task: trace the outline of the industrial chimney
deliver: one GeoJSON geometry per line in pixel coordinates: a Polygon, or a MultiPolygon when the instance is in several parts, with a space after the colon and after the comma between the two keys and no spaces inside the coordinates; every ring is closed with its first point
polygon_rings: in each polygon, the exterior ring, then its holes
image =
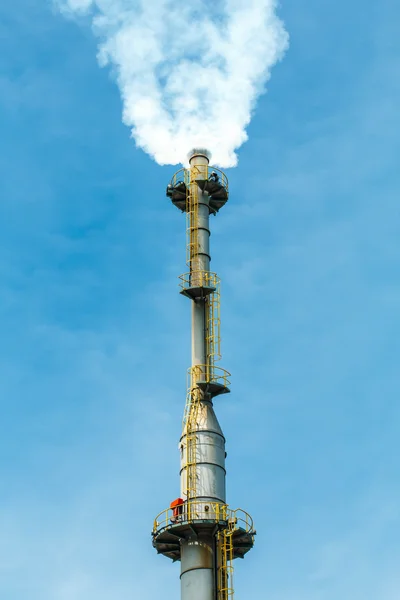
{"type": "Polygon", "coordinates": [[[226,501],[225,439],[214,410],[214,399],[230,392],[229,373],[217,365],[221,358],[220,321],[220,281],[216,274],[210,271],[210,215],[218,213],[228,200],[228,181],[226,175],[217,168],[209,166],[210,154],[206,149],[193,149],[188,156],[190,167],[182,169],[175,174],[167,188],[167,195],[175,206],[186,213],[186,261],[188,272],[180,277],[180,293],[190,300],[192,316],[192,363],[188,371],[186,404],[179,447],[181,464],[180,473],[181,486],[180,497],[170,503],[170,507],[156,517],[153,530],[153,545],[158,553],[181,563],[181,600],[231,600],[234,594],[233,579],[233,560],[244,556],[253,547],[255,532],[251,517],[241,509],[231,510],[226,501]]]}

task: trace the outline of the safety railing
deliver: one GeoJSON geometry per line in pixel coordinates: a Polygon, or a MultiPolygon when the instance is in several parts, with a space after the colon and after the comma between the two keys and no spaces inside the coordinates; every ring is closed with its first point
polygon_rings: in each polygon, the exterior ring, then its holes
{"type": "Polygon", "coordinates": [[[220,283],[220,279],[215,273],[199,270],[183,274],[184,275],[179,276],[180,284],[179,284],[182,291],[193,287],[206,288],[217,288],[220,283]]]}
{"type": "Polygon", "coordinates": [[[158,514],[154,521],[153,530],[153,535],[158,535],[167,529],[180,524],[188,524],[194,522],[213,522],[221,524],[222,528],[227,527],[232,531],[242,529],[250,534],[254,531],[252,518],[243,509],[231,510],[226,504],[206,501],[191,500],[185,502],[179,508],[168,508],[158,514]]]}
{"type": "Polygon", "coordinates": [[[228,179],[225,173],[221,170],[213,166],[209,166],[207,176],[208,174],[208,180],[213,181],[215,181],[219,183],[225,188],[228,193],[229,189],[229,184],[228,179]]]}
{"type": "MultiPolygon", "coordinates": [[[[217,181],[225,188],[228,193],[229,190],[229,184],[228,179],[225,173],[221,170],[213,166],[201,165],[201,171],[205,179],[213,181],[217,181]]],[[[189,186],[191,181],[191,169],[182,168],[174,174],[171,180],[170,185],[174,188],[178,186],[183,183],[187,186],[189,186]]]]}
{"type": "Polygon", "coordinates": [[[213,383],[221,385],[225,387],[229,387],[231,382],[230,381],[231,374],[223,368],[212,365],[197,365],[188,369],[188,382],[187,387],[189,392],[195,388],[200,383],[213,383]]]}
{"type": "Polygon", "coordinates": [[[239,528],[243,530],[248,533],[254,533],[254,523],[252,517],[245,511],[241,509],[230,510],[230,518],[234,524],[234,528],[237,529],[239,528]]]}
{"type": "Polygon", "coordinates": [[[172,187],[176,187],[183,183],[186,185],[190,185],[190,170],[183,168],[182,168],[174,174],[172,178],[170,183],[172,187]]]}

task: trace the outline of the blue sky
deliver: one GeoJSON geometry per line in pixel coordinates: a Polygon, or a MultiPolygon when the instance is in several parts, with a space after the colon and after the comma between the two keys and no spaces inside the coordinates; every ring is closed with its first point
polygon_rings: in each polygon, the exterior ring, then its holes
{"type": "MultiPolygon", "coordinates": [[[[231,200],[212,224],[213,267],[223,279],[223,363],[232,373],[232,395],[217,402],[216,408],[228,442],[228,492],[230,505],[248,510],[255,519],[258,533],[256,549],[236,568],[237,598],[281,600],[396,600],[400,597],[399,356],[400,346],[399,145],[400,58],[399,5],[393,0],[371,3],[337,0],[284,1],[280,10],[291,36],[291,47],[283,62],[275,67],[268,94],[259,101],[237,169],[230,170],[231,200]]],[[[89,28],[64,19],[44,0],[3,0],[0,6],[0,239],[0,395],[2,411],[0,445],[0,599],[10,600],[76,600],[179,598],[179,567],[154,554],[149,537],[154,516],[178,495],[178,443],[185,393],[185,371],[189,363],[189,305],[177,292],[177,276],[185,270],[184,219],[163,194],[174,168],[159,167],[135,147],[122,121],[119,93],[107,70],[97,68],[95,40],[89,28]]]]}

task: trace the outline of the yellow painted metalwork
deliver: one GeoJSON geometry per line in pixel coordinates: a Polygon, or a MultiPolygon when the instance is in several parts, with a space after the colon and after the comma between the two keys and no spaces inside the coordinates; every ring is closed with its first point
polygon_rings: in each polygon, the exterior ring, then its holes
{"type": "Polygon", "coordinates": [[[191,500],[184,503],[182,507],[182,514],[177,518],[172,507],[167,509],[158,514],[154,521],[153,530],[153,535],[158,535],[163,531],[170,528],[172,524],[177,522],[182,523],[193,523],[207,521],[218,523],[221,527],[221,531],[230,529],[233,534],[236,530],[240,529],[250,534],[254,532],[253,520],[250,515],[241,509],[233,510],[228,507],[228,505],[214,502],[195,500],[191,500]]]}
{"type": "MultiPolygon", "coordinates": [[[[207,531],[209,536],[215,536],[216,546],[216,600],[233,600],[234,595],[233,578],[233,561],[235,557],[243,557],[253,544],[255,533],[251,516],[241,509],[231,510],[224,502],[214,502],[197,499],[198,474],[198,435],[202,420],[204,402],[219,394],[229,392],[230,373],[215,364],[221,359],[220,280],[216,274],[208,271],[207,249],[203,248],[202,233],[199,240],[200,225],[205,229],[206,211],[203,217],[203,205],[208,204],[207,195],[210,194],[209,212],[215,214],[227,199],[227,194],[222,193],[218,183],[228,192],[228,180],[225,174],[217,168],[208,166],[203,158],[197,165],[179,170],[173,177],[168,194],[181,211],[186,209],[186,261],[190,272],[180,276],[180,289],[197,304],[195,318],[204,305],[205,317],[205,355],[202,359],[207,364],[193,365],[188,371],[187,397],[183,421],[184,428],[182,468],[185,472],[183,496],[184,501],[177,511],[176,507],[165,509],[155,518],[153,528],[153,543],[158,551],[176,560],[181,557],[178,550],[169,550],[169,539],[174,535],[182,540],[188,539],[198,531],[207,531]],[[199,206],[200,196],[202,204],[199,217],[199,206]],[[219,177],[210,176],[213,170],[219,177]]],[[[208,242],[203,234],[205,247],[208,242]]]]}
{"type": "MultiPolygon", "coordinates": [[[[197,375],[197,371],[193,370],[190,385],[187,392],[187,400],[185,409],[184,422],[186,437],[186,501],[196,498],[197,492],[197,426],[198,418],[201,402],[201,390],[198,388],[196,379],[197,375]]],[[[200,172],[196,167],[192,167],[189,171],[185,171],[186,192],[186,214],[187,226],[186,230],[187,240],[187,254],[186,258],[187,264],[190,269],[190,277],[193,286],[193,273],[201,274],[201,265],[199,261],[199,252],[200,250],[198,236],[199,222],[198,210],[199,206],[199,189],[197,181],[200,172]]],[[[192,505],[189,501],[188,508],[190,514],[192,505]]],[[[199,277],[200,281],[204,277],[199,277]]]]}
{"type": "MultiPolygon", "coordinates": [[[[230,374],[226,370],[213,366],[212,373],[209,364],[205,365],[197,365],[188,369],[188,379],[187,396],[184,417],[184,429],[186,436],[186,459],[185,463],[186,473],[186,489],[185,494],[188,501],[196,498],[197,494],[197,438],[198,422],[201,405],[201,391],[197,384],[201,382],[216,383],[228,387],[230,374]]],[[[188,511],[191,511],[192,505],[189,503],[188,511]]]]}
{"type": "MultiPolygon", "coordinates": [[[[232,511],[225,505],[219,503],[203,502],[197,500],[197,436],[203,391],[200,384],[218,384],[228,389],[230,384],[228,372],[214,364],[221,359],[220,312],[220,281],[216,274],[205,271],[200,257],[201,249],[199,243],[199,180],[207,180],[209,176],[209,166],[201,165],[182,170],[175,175],[171,185],[175,186],[184,180],[186,187],[187,249],[187,262],[190,272],[180,277],[182,291],[197,288],[209,288],[203,296],[206,314],[205,338],[206,344],[206,364],[192,366],[188,371],[187,399],[184,416],[184,429],[186,436],[185,444],[186,500],[179,515],[171,509],[167,509],[156,518],[154,528],[155,535],[170,527],[172,523],[183,522],[210,521],[218,524],[217,541],[218,554],[217,583],[217,600],[232,600],[234,595],[233,582],[233,566],[234,552],[233,535],[238,528],[249,533],[253,533],[253,524],[250,516],[242,511],[232,511]]],[[[213,167],[212,170],[217,172],[221,182],[228,191],[228,180],[223,172],[213,167]]]]}
{"type": "Polygon", "coordinates": [[[233,578],[234,572],[234,534],[239,530],[255,536],[253,521],[250,515],[241,509],[231,510],[227,505],[215,502],[194,500],[186,501],[182,507],[182,513],[177,516],[173,509],[169,508],[163,511],[156,517],[153,527],[153,535],[157,536],[172,526],[187,525],[206,522],[215,523],[218,529],[216,536],[217,546],[217,600],[233,600],[234,594],[233,578]]]}
{"type": "Polygon", "coordinates": [[[253,521],[250,515],[241,509],[232,510],[227,505],[216,502],[204,501],[194,499],[186,502],[182,505],[182,512],[177,515],[175,509],[169,508],[161,512],[154,521],[153,530],[153,536],[156,537],[172,527],[190,525],[209,523],[215,525],[217,530],[216,536],[217,558],[217,600],[234,600],[234,587],[233,583],[234,569],[233,561],[235,557],[234,536],[236,532],[245,533],[253,537],[255,534],[253,521]]]}
{"type": "Polygon", "coordinates": [[[188,187],[187,185],[186,205],[187,233],[187,266],[194,272],[198,272],[201,265],[197,264],[198,260],[199,252],[198,230],[199,226],[198,219],[199,195],[199,187],[196,179],[199,174],[197,167],[190,168],[190,182],[188,187]]]}
{"type": "Polygon", "coordinates": [[[220,317],[220,284],[218,280],[215,291],[207,297],[207,303],[206,337],[207,359],[210,369],[211,377],[213,374],[215,363],[221,359],[221,345],[220,326],[221,322],[220,317]]]}
{"type": "Polygon", "coordinates": [[[220,284],[220,280],[218,276],[214,273],[206,271],[201,270],[197,271],[192,271],[179,276],[180,282],[180,287],[182,291],[186,290],[192,287],[217,288],[220,284]]]}
{"type": "Polygon", "coordinates": [[[185,168],[181,168],[181,169],[177,171],[174,175],[171,180],[171,184],[174,188],[175,187],[181,183],[186,183],[186,187],[190,181],[190,172],[189,170],[185,168]]]}
{"type": "Polygon", "coordinates": [[[233,599],[234,595],[233,579],[234,569],[233,565],[234,555],[233,535],[236,529],[237,529],[235,516],[228,519],[228,524],[227,528],[219,532],[217,536],[218,558],[217,587],[217,600],[229,600],[233,599]]]}
{"type": "MultiPolygon", "coordinates": [[[[190,269],[189,273],[181,276],[181,286],[182,290],[195,287],[214,288],[214,291],[205,298],[206,322],[206,365],[193,366],[189,371],[190,380],[188,385],[187,398],[184,417],[184,424],[186,435],[186,461],[185,466],[187,474],[186,483],[186,500],[196,499],[197,481],[197,438],[198,418],[201,402],[202,394],[197,382],[219,383],[227,388],[230,374],[222,369],[215,368],[215,362],[221,360],[220,317],[220,281],[216,274],[203,270],[200,256],[199,233],[199,188],[198,181],[209,179],[209,167],[205,165],[199,165],[177,173],[172,185],[177,185],[179,181],[184,181],[186,185],[187,251],[187,264],[190,269]]],[[[227,187],[228,181],[224,173],[217,169],[221,181],[227,187]]]]}
{"type": "MultiPolygon", "coordinates": [[[[213,369],[210,369],[210,364],[204,365],[197,365],[188,369],[188,384],[187,388],[188,396],[188,401],[192,389],[197,386],[198,383],[214,383],[229,388],[231,374],[226,370],[220,367],[213,365],[213,369]]],[[[184,423],[186,425],[188,414],[187,410],[185,410],[184,423]]],[[[185,407],[188,408],[189,401],[185,407]]]]}
{"type": "MultiPolygon", "coordinates": [[[[187,403],[185,410],[186,416],[186,423],[185,427],[186,437],[186,499],[189,501],[196,498],[197,494],[197,479],[198,475],[197,470],[197,425],[201,402],[201,391],[196,385],[188,392],[187,403]]],[[[187,508],[189,520],[194,516],[191,513],[193,505],[190,501],[187,508]]]]}
{"type": "MultiPolygon", "coordinates": [[[[197,497],[197,424],[201,400],[201,392],[195,380],[195,373],[194,370],[187,393],[184,421],[186,437],[186,500],[190,500],[197,497]]],[[[195,168],[191,168],[189,172],[190,181],[186,185],[186,212],[187,226],[186,230],[187,238],[187,254],[186,259],[191,274],[200,272],[200,266],[198,258],[199,254],[199,250],[198,229],[199,225],[198,218],[199,194],[199,189],[196,177],[200,172],[195,168]]],[[[191,510],[191,504],[189,503],[188,507],[189,513],[191,510]]],[[[187,182],[187,173],[185,176],[187,182]]]]}
{"type": "MultiPolygon", "coordinates": [[[[225,173],[219,169],[213,166],[201,165],[201,172],[204,176],[204,179],[208,179],[210,174],[212,171],[216,172],[219,177],[220,182],[223,187],[229,192],[229,184],[228,179],[225,173]]],[[[185,183],[187,187],[190,183],[191,179],[191,169],[182,168],[175,173],[171,180],[171,184],[174,188],[182,182],[185,183]]]]}

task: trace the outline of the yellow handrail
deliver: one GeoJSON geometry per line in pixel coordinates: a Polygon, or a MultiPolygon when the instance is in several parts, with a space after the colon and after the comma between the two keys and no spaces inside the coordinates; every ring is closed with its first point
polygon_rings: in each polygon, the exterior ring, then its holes
{"type": "Polygon", "coordinates": [[[179,276],[180,282],[180,288],[184,290],[194,286],[199,287],[203,287],[216,288],[220,283],[220,278],[214,273],[202,270],[198,270],[183,274],[179,276]]]}
{"type": "Polygon", "coordinates": [[[220,367],[213,365],[197,365],[188,369],[188,391],[195,389],[198,383],[216,383],[229,387],[231,383],[230,381],[231,373],[220,367]]]}
{"type": "Polygon", "coordinates": [[[153,534],[158,535],[159,533],[177,523],[189,523],[198,521],[202,521],[218,522],[222,524],[229,524],[231,530],[242,529],[248,533],[254,532],[253,525],[253,521],[250,515],[241,509],[232,510],[226,504],[215,502],[192,500],[188,500],[182,506],[182,510],[181,514],[176,515],[176,508],[168,508],[158,514],[154,521],[153,534]]]}
{"type": "MultiPolygon", "coordinates": [[[[221,170],[213,166],[207,165],[202,166],[202,172],[204,169],[205,179],[209,179],[212,172],[216,172],[219,178],[220,184],[225,188],[228,193],[229,189],[229,184],[228,179],[225,173],[221,170]]],[[[182,183],[189,187],[191,178],[190,174],[191,170],[189,169],[182,168],[175,173],[170,182],[173,188],[182,183]]]]}

